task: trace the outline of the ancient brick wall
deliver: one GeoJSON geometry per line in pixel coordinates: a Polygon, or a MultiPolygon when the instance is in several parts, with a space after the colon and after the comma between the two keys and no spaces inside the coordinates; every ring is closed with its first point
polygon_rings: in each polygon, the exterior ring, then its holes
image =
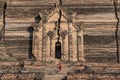
{"type": "MultiPolygon", "coordinates": [[[[84,30],[84,50],[85,56],[88,61],[107,62],[107,61],[112,62],[116,62],[116,51],[115,32],[115,25],[117,21],[115,15],[114,11],[115,13],[114,5],[112,0],[103,0],[99,1],[93,0],[62,0],[63,2],[63,7],[68,9],[74,12],[77,12],[76,21],[77,24],[80,25],[80,21],[85,22],[85,24],[83,28],[84,30]]],[[[39,12],[42,12],[47,9],[51,8],[54,4],[59,2],[56,0],[50,0],[52,1],[44,0],[6,0],[7,4],[6,15],[5,21],[6,19],[6,26],[5,24],[6,30],[6,41],[9,52],[11,54],[15,57],[20,57],[20,56],[26,59],[28,58],[28,53],[29,55],[32,51],[31,47],[32,43],[32,33],[31,28],[34,21],[35,16],[37,16],[39,12]]],[[[119,12],[118,15],[120,19],[120,0],[118,0],[118,10],[119,12]]],[[[0,18],[0,23],[2,20],[0,16],[0,18]]],[[[120,43],[120,39],[119,37],[119,41],[120,43]]],[[[1,11],[0,14],[1,16],[1,11]]],[[[120,34],[120,29],[119,32],[120,34]]]]}

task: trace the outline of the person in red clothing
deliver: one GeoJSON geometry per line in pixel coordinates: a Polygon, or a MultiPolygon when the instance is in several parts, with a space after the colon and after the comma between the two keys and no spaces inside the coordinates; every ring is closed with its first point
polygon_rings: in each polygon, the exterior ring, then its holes
{"type": "Polygon", "coordinates": [[[60,62],[58,65],[59,70],[61,71],[62,69],[62,64],[60,62]]]}

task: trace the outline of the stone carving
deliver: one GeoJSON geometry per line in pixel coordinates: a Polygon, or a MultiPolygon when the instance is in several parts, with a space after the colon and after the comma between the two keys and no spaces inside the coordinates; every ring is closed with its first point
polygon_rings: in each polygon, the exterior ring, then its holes
{"type": "Polygon", "coordinates": [[[83,22],[79,22],[81,23],[73,23],[74,28],[76,29],[77,39],[77,61],[85,61],[84,56],[84,46],[83,42],[84,44],[83,35],[83,26],[86,24],[83,22]]]}
{"type": "Polygon", "coordinates": [[[62,31],[60,35],[61,35],[62,39],[64,40],[67,34],[67,30],[63,31],[62,31]]]}
{"type": "Polygon", "coordinates": [[[33,25],[33,29],[37,32],[38,32],[40,27],[39,28],[39,24],[35,23],[33,25]]]}
{"type": "MultiPolygon", "coordinates": [[[[81,44],[78,46],[77,45],[76,41],[78,36],[77,35],[79,34],[74,33],[76,27],[76,32],[80,34],[82,34],[81,32],[82,27],[81,26],[83,23],[79,26],[77,25],[73,22],[76,15],[77,14],[70,11],[66,10],[68,9],[63,9],[63,7],[58,5],[55,5],[55,7],[51,9],[53,10],[46,11],[47,14],[39,13],[39,15],[43,17],[40,18],[42,18],[40,22],[39,23],[35,23],[34,26],[35,34],[37,34],[36,40],[34,40],[39,42],[35,42],[38,43],[34,45],[38,46],[37,45],[39,46],[35,48],[37,54],[35,55],[41,55],[43,61],[49,58],[52,60],[56,57],[53,56],[57,55],[55,53],[55,45],[56,41],[58,41],[62,43],[61,45],[60,54],[61,52],[61,57],[62,57],[67,60],[72,61],[73,61],[73,60],[73,56],[74,58],[78,58],[81,56],[76,57],[77,55],[77,50],[79,49],[79,54],[82,55],[83,51],[82,52],[83,48],[83,45],[82,47],[80,46],[84,44],[81,44]],[[62,25],[61,24],[61,23],[66,25],[64,29],[62,25]],[[52,27],[54,25],[55,23],[55,27],[52,27]],[[38,36],[41,35],[42,35],[42,37],[38,36]],[[42,48],[42,51],[39,50],[42,48]],[[39,41],[40,39],[42,41],[39,41]],[[47,39],[49,38],[50,40],[47,39]],[[37,44],[40,43],[39,45],[37,44]],[[76,45],[76,50],[75,48],[76,45]],[[66,37],[67,35],[67,39],[66,37]],[[72,47],[74,46],[74,48],[72,47]],[[78,47],[79,47],[78,49],[77,47],[78,47]],[[54,19],[55,18],[57,19],[54,19]],[[50,26],[51,25],[51,28],[50,26]],[[38,37],[38,40],[37,39],[38,37]]],[[[74,60],[75,61],[77,61],[77,59],[74,60]]],[[[81,41],[78,42],[82,43],[81,41]]],[[[81,35],[81,36],[82,37],[83,35],[81,35]]],[[[80,38],[82,39],[84,38],[80,38]]],[[[38,59],[39,61],[39,58],[38,59]]]]}
{"type": "Polygon", "coordinates": [[[53,39],[54,35],[55,35],[53,31],[48,31],[47,35],[49,36],[50,40],[53,39]]]}
{"type": "Polygon", "coordinates": [[[67,34],[67,30],[64,30],[63,32],[62,30],[60,34],[62,38],[62,44],[63,42],[62,46],[63,44],[62,49],[63,51],[62,56],[62,60],[65,60],[65,52],[64,54],[65,50],[64,52],[65,44],[65,38],[67,34]]]}
{"type": "Polygon", "coordinates": [[[83,22],[79,23],[81,24],[74,23],[73,26],[75,26],[76,30],[76,32],[81,32],[79,31],[83,30],[83,27],[85,23],[83,22]]]}
{"type": "Polygon", "coordinates": [[[52,39],[53,39],[55,35],[54,31],[48,31],[47,35],[49,36],[50,40],[50,56],[54,56],[51,54],[53,53],[52,48],[53,42],[52,44],[52,39]]]}

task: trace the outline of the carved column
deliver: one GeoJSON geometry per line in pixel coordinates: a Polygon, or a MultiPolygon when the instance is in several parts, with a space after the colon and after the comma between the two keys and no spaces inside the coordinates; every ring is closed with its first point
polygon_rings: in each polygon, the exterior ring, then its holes
{"type": "Polygon", "coordinates": [[[36,43],[37,45],[36,41],[38,41],[37,38],[36,32],[37,34],[36,30],[33,30],[33,39],[32,48],[32,52],[35,57],[36,61],[38,57],[37,58],[38,54],[37,50],[37,46],[36,43]]]}
{"type": "Polygon", "coordinates": [[[36,60],[41,60],[42,50],[42,45],[41,42],[42,44],[41,40],[42,42],[42,37],[38,35],[41,35],[42,33],[42,25],[40,24],[36,24],[35,22],[34,26],[33,37],[33,48],[32,46],[33,50],[32,50],[36,60]]]}
{"type": "Polygon", "coordinates": [[[65,42],[65,38],[67,34],[67,30],[61,32],[62,42],[62,60],[64,60],[65,61],[66,59],[65,48],[66,50],[65,45],[67,45],[65,42]]]}
{"type": "Polygon", "coordinates": [[[54,58],[54,50],[52,49],[54,49],[53,45],[54,46],[53,42],[54,43],[53,39],[54,37],[54,32],[52,31],[50,31],[46,34],[48,34],[50,41],[50,54],[48,55],[52,58],[49,60],[53,60],[54,58]]]}
{"type": "Polygon", "coordinates": [[[77,37],[77,60],[80,61],[85,61],[84,54],[84,41],[83,38],[84,40],[83,35],[83,31],[82,26],[83,28],[83,23],[81,23],[81,25],[76,27],[77,37]]]}
{"type": "Polygon", "coordinates": [[[43,36],[42,41],[42,61],[46,61],[47,60],[46,57],[47,59],[47,55],[46,52],[47,54],[46,48],[47,50],[47,38],[48,38],[46,30],[46,21],[43,21],[43,26],[42,35],[43,33],[42,38],[43,36]]]}
{"type": "Polygon", "coordinates": [[[56,60],[55,59],[55,46],[56,40],[57,39],[53,38],[51,47],[52,49],[51,53],[52,51],[51,55],[52,53],[52,61],[56,60]]]}
{"type": "Polygon", "coordinates": [[[81,52],[80,57],[80,61],[84,61],[83,62],[85,61],[84,54],[84,43],[83,32],[83,28],[81,31],[81,52]]]}
{"type": "Polygon", "coordinates": [[[68,60],[71,61],[72,61],[73,57],[73,56],[72,52],[73,54],[72,49],[72,22],[70,22],[72,21],[68,22],[68,60]]]}
{"type": "Polygon", "coordinates": [[[76,28],[75,30],[74,28],[73,32],[72,36],[73,34],[73,39],[72,44],[73,42],[72,46],[73,44],[73,61],[78,61],[77,56],[77,37],[76,28]]]}
{"type": "Polygon", "coordinates": [[[80,50],[81,52],[80,48],[81,50],[80,44],[81,46],[80,42],[81,44],[81,37],[78,36],[80,32],[81,28],[80,27],[75,25],[77,36],[77,61],[80,61],[79,57],[80,59],[79,55],[80,57],[80,50]]]}
{"type": "Polygon", "coordinates": [[[38,52],[38,60],[42,61],[42,36],[39,35],[42,35],[42,25],[38,26],[40,27],[38,35],[39,37],[39,42],[38,47],[39,45],[38,52]]]}

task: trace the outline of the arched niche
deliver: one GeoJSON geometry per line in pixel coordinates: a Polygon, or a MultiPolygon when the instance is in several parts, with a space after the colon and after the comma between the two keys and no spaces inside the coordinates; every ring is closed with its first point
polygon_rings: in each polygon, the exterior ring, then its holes
{"type": "MultiPolygon", "coordinates": [[[[46,61],[51,61],[49,60],[55,61],[56,58],[57,60],[56,55],[57,54],[56,51],[57,53],[56,49],[56,45],[58,37],[57,32],[57,28],[58,28],[57,24],[59,23],[57,23],[59,16],[59,8],[56,8],[56,9],[51,12],[51,13],[47,15],[47,22],[45,23],[46,25],[46,31],[45,32],[47,33],[51,31],[52,32],[53,32],[52,36],[53,35],[52,39],[51,36],[50,38],[51,34],[49,34],[47,40],[47,44],[46,49],[48,50],[45,50],[50,52],[47,53],[46,51],[47,55],[48,59],[47,57],[48,60],[46,61]]],[[[65,31],[66,31],[65,38],[63,39],[61,35],[59,40],[61,44],[61,49],[60,47],[61,52],[60,50],[61,53],[59,53],[61,57],[60,59],[68,60],[68,21],[67,17],[69,17],[63,12],[65,11],[62,11],[63,15],[62,13],[60,28],[60,34],[65,31]]]]}

